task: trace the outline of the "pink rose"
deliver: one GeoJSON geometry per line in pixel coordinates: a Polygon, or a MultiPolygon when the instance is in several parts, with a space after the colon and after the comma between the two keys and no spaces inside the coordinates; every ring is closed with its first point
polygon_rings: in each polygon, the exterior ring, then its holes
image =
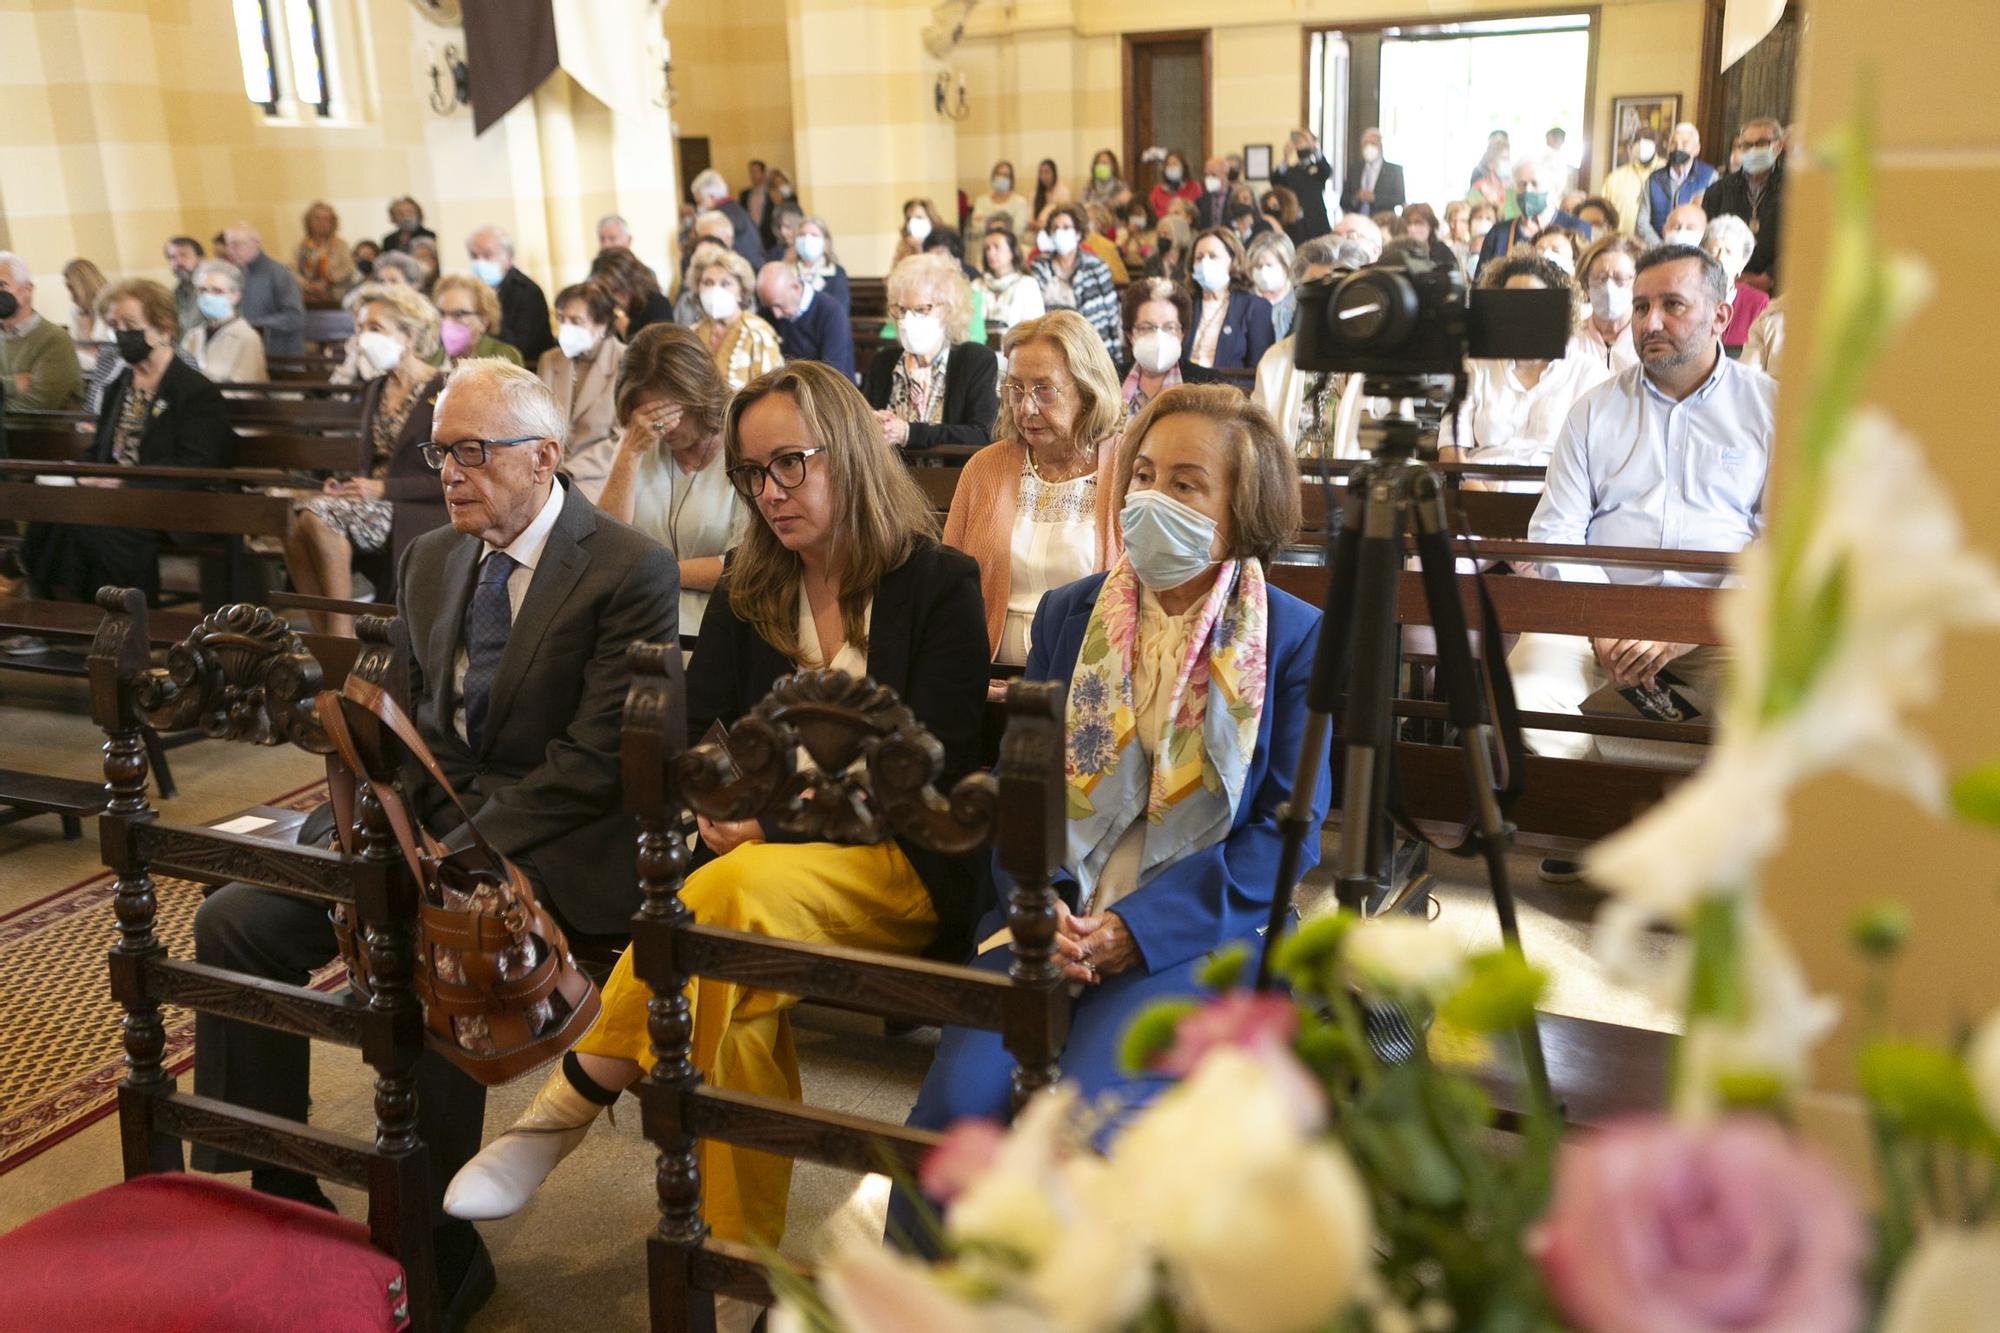
{"type": "Polygon", "coordinates": [[[1299,1025],[1298,1009],[1288,996],[1235,989],[1208,1002],[1178,1023],[1173,1046],[1154,1061],[1155,1070],[1181,1079],[1189,1076],[1209,1053],[1226,1047],[1244,1050],[1269,1069],[1301,1128],[1313,1133],[1324,1125],[1327,1110],[1324,1090],[1294,1056],[1291,1046],[1299,1025]]]}
{"type": "Polygon", "coordinates": [[[1822,1157],[1799,1144],[1771,1121],[1738,1115],[1698,1129],[1661,1117],[1638,1117],[1616,1122],[1563,1147],[1553,1200],[1531,1244],[1558,1309],[1580,1329],[1596,1333],[1850,1333],[1862,1324],[1864,1309],[1859,1271],[1869,1249],[1864,1222],[1846,1183],[1822,1157]]]}
{"type": "Polygon", "coordinates": [[[925,1197],[939,1203],[949,1203],[990,1168],[998,1153],[1007,1131],[992,1120],[968,1117],[957,1120],[944,1134],[941,1142],[924,1157],[920,1172],[920,1188],[925,1197]]]}

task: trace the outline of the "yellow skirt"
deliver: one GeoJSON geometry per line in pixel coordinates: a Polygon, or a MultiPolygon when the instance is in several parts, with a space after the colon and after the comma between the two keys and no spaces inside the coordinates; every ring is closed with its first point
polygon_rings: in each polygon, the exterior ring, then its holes
{"type": "MultiPolygon", "coordinates": [[[[938,922],[928,892],[895,843],[865,846],[753,842],[742,845],[690,874],[680,895],[698,922],[778,938],[903,954],[919,954],[934,938],[938,922]]],[[[787,1012],[798,997],[697,976],[689,982],[694,1063],[711,1086],[797,1101],[802,1094],[787,1012]]],[[[792,1169],[791,1159],[704,1140],[699,1143],[705,1219],[720,1239],[776,1246],[782,1237],[792,1169]]],[[[633,1061],[649,1071],[654,1061],[646,1025],[650,989],[634,974],[629,947],[603,988],[601,1016],[575,1048],[578,1053],[633,1061]]]]}

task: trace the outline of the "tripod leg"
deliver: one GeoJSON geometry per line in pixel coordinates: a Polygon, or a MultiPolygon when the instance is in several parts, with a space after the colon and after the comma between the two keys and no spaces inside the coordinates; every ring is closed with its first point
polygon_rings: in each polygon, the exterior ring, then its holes
{"type": "Polygon", "coordinates": [[[1399,645],[1395,606],[1400,557],[1401,512],[1392,486],[1372,487],[1365,498],[1354,593],[1352,664],[1342,717],[1343,765],[1341,856],[1335,891],[1342,906],[1359,914],[1377,896],[1380,876],[1389,859],[1389,849],[1378,829],[1387,794],[1384,780],[1393,726],[1393,704],[1399,645]]]}
{"type": "MultiPolygon", "coordinates": [[[[1474,805],[1476,838],[1488,872],[1493,902],[1505,947],[1524,958],[1507,858],[1513,834],[1499,807],[1493,762],[1493,727],[1485,715],[1484,696],[1474,663],[1450,545],[1444,501],[1434,476],[1419,481],[1415,505],[1416,539],[1428,609],[1435,632],[1439,684],[1465,756],[1468,788],[1474,805]]],[[[1517,1035],[1523,1067],[1531,1094],[1543,1108],[1556,1109],[1538,1029],[1532,1014],[1517,1035]]],[[[1487,651],[1498,651],[1499,644],[1488,644],[1487,651]]]]}
{"type": "Polygon", "coordinates": [[[1308,694],[1306,726],[1289,798],[1280,816],[1281,847],[1272,900],[1255,982],[1258,991],[1271,988],[1273,952],[1292,911],[1305,839],[1318,833],[1310,818],[1316,785],[1330,745],[1331,713],[1346,686],[1360,531],[1354,512],[1350,512],[1333,544],[1328,570],[1328,584],[1308,694]]]}

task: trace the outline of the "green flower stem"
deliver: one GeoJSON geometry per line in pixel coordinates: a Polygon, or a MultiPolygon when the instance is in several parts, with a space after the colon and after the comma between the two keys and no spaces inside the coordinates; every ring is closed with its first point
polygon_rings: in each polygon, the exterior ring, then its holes
{"type": "Polygon", "coordinates": [[[1742,974],[1742,890],[1736,889],[1703,898],[1696,906],[1688,932],[1693,952],[1687,1016],[1691,1025],[1696,1018],[1715,1018],[1733,1022],[1746,1017],[1747,1003],[1742,974]]]}

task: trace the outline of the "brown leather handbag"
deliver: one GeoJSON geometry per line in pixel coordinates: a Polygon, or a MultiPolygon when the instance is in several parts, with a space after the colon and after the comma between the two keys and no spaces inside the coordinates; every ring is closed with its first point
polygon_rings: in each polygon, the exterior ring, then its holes
{"type": "MultiPolygon", "coordinates": [[[[539,904],[522,871],[489,844],[404,711],[378,685],[350,674],[340,692],[323,691],[315,704],[332,748],[326,764],[340,845],[350,854],[358,852],[354,800],[358,785],[367,785],[385,810],[398,843],[423,891],[414,982],[424,1012],[428,1044],[476,1080],[489,1087],[512,1079],[565,1052],[595,1020],[601,1002],[593,981],[576,966],[562,931],[539,904]],[[380,720],[460,811],[471,845],[449,852],[418,820],[400,781],[385,785],[371,780],[350,726],[350,707],[380,720]]],[[[339,949],[357,995],[373,994],[362,941],[350,906],[340,905],[331,912],[339,949]]]]}

